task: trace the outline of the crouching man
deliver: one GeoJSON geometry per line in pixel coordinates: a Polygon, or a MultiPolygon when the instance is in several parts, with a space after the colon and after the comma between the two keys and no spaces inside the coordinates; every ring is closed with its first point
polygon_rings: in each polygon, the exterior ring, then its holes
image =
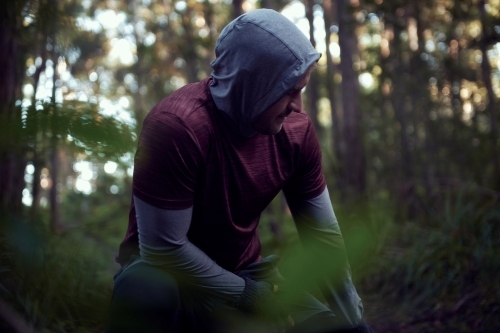
{"type": "Polygon", "coordinates": [[[363,306],[352,283],[343,240],[330,200],[321,166],[321,151],[312,123],[302,108],[301,94],[320,55],[296,26],[278,12],[262,9],[243,14],[225,27],[217,41],[211,76],[200,82],[183,87],[155,106],[145,119],[135,159],[132,202],[128,230],[117,259],[123,269],[116,275],[107,333],[127,332],[372,332],[363,320],[363,306]],[[307,264],[298,267],[311,270],[311,279],[318,283],[329,307],[304,291],[297,290],[299,284],[289,283],[278,273],[276,256],[262,257],[257,227],[261,213],[282,189],[285,195],[302,242],[307,264]]]}

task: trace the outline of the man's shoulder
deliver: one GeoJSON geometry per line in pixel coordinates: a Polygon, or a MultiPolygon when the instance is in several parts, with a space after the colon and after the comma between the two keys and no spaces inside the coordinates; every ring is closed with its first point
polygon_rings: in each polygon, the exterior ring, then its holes
{"type": "Polygon", "coordinates": [[[145,146],[156,142],[156,148],[161,150],[176,149],[183,147],[192,154],[197,151],[203,154],[207,151],[212,143],[216,125],[213,103],[209,90],[210,79],[206,79],[202,81],[187,85],[181,88],[157,104],[149,113],[144,120],[140,136],[140,140],[145,146]]]}
{"type": "Polygon", "coordinates": [[[207,120],[203,118],[208,117],[208,112],[213,106],[213,102],[208,87],[210,78],[208,78],[198,82],[189,84],[180,88],[159,102],[151,111],[148,115],[148,118],[153,118],[158,119],[175,117],[187,123],[205,121],[207,120]]]}

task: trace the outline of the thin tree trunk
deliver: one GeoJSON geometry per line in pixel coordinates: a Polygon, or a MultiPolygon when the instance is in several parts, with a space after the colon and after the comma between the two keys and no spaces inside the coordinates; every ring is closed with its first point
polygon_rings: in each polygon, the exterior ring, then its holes
{"type": "Polygon", "coordinates": [[[488,37],[486,29],[486,22],[485,1],[481,0],[479,3],[480,15],[481,13],[482,31],[483,35],[480,44],[482,55],[482,61],[481,65],[483,81],[488,93],[488,107],[490,114],[490,138],[491,156],[493,164],[493,168],[494,172],[493,177],[493,185],[495,190],[500,190],[500,163],[498,149],[498,111],[496,105],[496,96],[493,90],[491,79],[491,67],[489,62],[487,53],[488,41],[488,37]]]}
{"type": "Polygon", "coordinates": [[[431,121],[430,118],[430,112],[432,109],[432,103],[428,95],[427,89],[430,75],[429,74],[428,70],[421,70],[427,68],[427,66],[420,56],[425,52],[424,26],[421,17],[421,8],[422,4],[418,0],[414,0],[413,5],[415,14],[418,43],[418,55],[415,59],[416,63],[416,77],[418,80],[416,87],[420,87],[419,91],[418,100],[422,101],[421,107],[423,112],[423,116],[421,120],[423,124],[425,134],[424,141],[424,164],[422,172],[422,177],[427,199],[430,200],[433,195],[433,189],[435,185],[435,170],[439,168],[435,165],[438,163],[435,144],[436,144],[435,138],[433,134],[431,121]]]}
{"type": "Polygon", "coordinates": [[[22,191],[24,187],[24,173],[26,162],[23,152],[24,148],[21,135],[22,126],[20,115],[15,106],[16,93],[20,90],[20,76],[18,72],[19,64],[23,59],[19,53],[18,43],[19,19],[17,2],[8,1],[0,6],[0,64],[0,78],[2,82],[0,92],[0,211],[16,214],[20,213],[22,209],[22,191]]]}
{"type": "Polygon", "coordinates": [[[261,3],[261,8],[266,8],[270,9],[277,10],[277,5],[275,0],[262,0],[261,3]]]}
{"type": "Polygon", "coordinates": [[[242,5],[243,1],[241,0],[233,0],[233,18],[236,18],[242,15],[242,5]]]}
{"type": "Polygon", "coordinates": [[[57,70],[56,70],[58,59],[58,54],[54,51],[52,53],[52,58],[54,69],[52,95],[52,126],[51,130],[52,134],[51,145],[51,154],[50,158],[51,166],[50,174],[52,182],[49,195],[51,224],[52,230],[57,233],[61,231],[61,227],[59,209],[59,204],[57,196],[57,187],[59,175],[59,168],[60,168],[58,155],[59,153],[58,140],[58,135],[60,131],[58,119],[58,107],[56,101],[56,92],[57,70]]]}
{"type": "Polygon", "coordinates": [[[183,57],[186,62],[186,72],[188,80],[188,83],[198,82],[198,74],[199,70],[198,61],[199,58],[196,51],[196,42],[193,37],[193,29],[191,23],[191,14],[188,8],[186,13],[182,17],[182,24],[185,31],[185,35],[187,39],[185,46],[184,45],[183,57]]]}
{"type": "Polygon", "coordinates": [[[334,79],[335,73],[335,69],[331,54],[329,50],[331,35],[330,27],[333,25],[334,7],[332,4],[332,0],[324,0],[322,4],[324,13],[325,30],[326,34],[325,38],[326,46],[326,82],[327,94],[329,101],[331,110],[332,128],[331,127],[332,135],[332,149],[337,163],[340,166],[339,160],[341,159],[340,152],[341,127],[335,95],[335,84],[334,79]]]}
{"type": "Polygon", "coordinates": [[[43,164],[42,159],[39,155],[39,152],[37,151],[35,145],[35,149],[32,161],[33,161],[34,173],[33,171],[32,193],[32,202],[31,209],[30,213],[32,218],[36,218],[38,216],[40,204],[40,195],[41,191],[40,189],[41,171],[43,167],[44,163],[43,164]]]}
{"type": "Polygon", "coordinates": [[[32,106],[29,110],[34,116],[30,118],[35,123],[29,126],[34,129],[32,131],[33,139],[33,158],[32,158],[34,169],[32,187],[32,196],[31,215],[33,219],[38,215],[40,202],[40,180],[41,170],[44,165],[44,140],[45,132],[40,130],[40,120],[38,116],[38,112],[35,107],[36,103],[36,96],[38,89],[39,81],[41,73],[45,71],[46,65],[47,47],[46,49],[47,39],[45,34],[40,33],[39,36],[41,40],[39,47],[42,63],[36,70],[33,76],[34,91],[32,101],[32,106]]]}
{"type": "MultiPolygon", "coordinates": [[[[410,147],[410,136],[408,132],[408,112],[411,108],[412,99],[407,96],[406,87],[405,83],[410,79],[410,68],[402,54],[401,35],[404,29],[400,21],[396,18],[393,23],[394,31],[394,37],[391,44],[391,56],[393,80],[393,91],[391,96],[391,100],[393,107],[396,121],[399,123],[399,136],[401,159],[399,181],[396,182],[395,193],[398,206],[402,218],[410,218],[414,217],[415,209],[416,195],[414,178],[413,157],[410,147]]],[[[396,158],[396,165],[399,161],[396,158]]]]}
{"type": "Polygon", "coordinates": [[[218,6],[210,3],[210,2],[205,0],[203,8],[206,27],[208,28],[209,33],[208,37],[209,41],[207,44],[211,46],[206,49],[209,50],[203,58],[200,65],[206,73],[210,73],[212,69],[211,70],[210,64],[211,60],[215,58],[215,44],[217,36],[215,32],[216,30],[213,26],[213,20],[216,15],[213,7],[218,6]]]}
{"type": "Polygon", "coordinates": [[[365,159],[361,136],[361,114],[359,106],[359,83],[357,75],[353,67],[353,58],[358,53],[357,42],[357,38],[354,27],[354,19],[350,12],[350,0],[338,0],[339,34],[339,41],[341,52],[341,63],[340,67],[342,76],[342,81],[341,92],[344,118],[343,131],[345,145],[341,146],[341,153],[345,180],[349,191],[356,197],[364,195],[366,187],[365,159]]]}
{"type": "Polygon", "coordinates": [[[413,177],[412,158],[409,147],[409,138],[407,130],[407,121],[405,103],[405,87],[402,75],[406,72],[404,61],[401,55],[400,35],[402,31],[401,27],[395,21],[394,28],[393,51],[392,49],[394,74],[393,78],[394,86],[394,91],[392,95],[392,101],[396,119],[400,125],[400,144],[403,176],[404,182],[413,182],[413,177]]]}
{"type": "MultiPolygon", "coordinates": [[[[321,138],[322,129],[319,123],[318,118],[318,96],[319,80],[317,71],[312,71],[309,82],[306,91],[308,110],[311,119],[317,133],[321,138]]],[[[316,43],[314,37],[313,12],[314,0],[307,0],[306,12],[306,16],[309,22],[310,30],[310,41],[313,47],[316,48],[316,43]]]]}
{"type": "MultiPolygon", "coordinates": [[[[138,90],[133,94],[134,104],[134,114],[137,122],[136,131],[137,135],[139,135],[142,129],[143,122],[147,114],[147,112],[143,95],[140,93],[143,81],[141,69],[141,65],[143,58],[144,49],[141,45],[137,45],[137,59],[136,63],[132,67],[132,72],[137,80],[138,90]]],[[[137,2],[133,0],[127,0],[128,10],[129,14],[131,17],[134,28],[133,32],[135,40],[139,43],[139,37],[136,30],[138,20],[137,15],[137,2]]]]}

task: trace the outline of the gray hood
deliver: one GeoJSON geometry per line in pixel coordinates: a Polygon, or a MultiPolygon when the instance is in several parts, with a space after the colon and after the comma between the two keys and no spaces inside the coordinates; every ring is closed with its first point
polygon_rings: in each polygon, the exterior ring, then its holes
{"type": "Polygon", "coordinates": [[[218,38],[215,49],[216,59],[211,63],[213,80],[210,88],[213,99],[218,109],[222,111],[235,131],[246,137],[250,137],[256,133],[251,125],[255,119],[293,88],[311,66],[320,58],[320,54],[314,49],[305,35],[289,20],[278,12],[268,9],[258,9],[240,16],[225,27],[218,38]]]}

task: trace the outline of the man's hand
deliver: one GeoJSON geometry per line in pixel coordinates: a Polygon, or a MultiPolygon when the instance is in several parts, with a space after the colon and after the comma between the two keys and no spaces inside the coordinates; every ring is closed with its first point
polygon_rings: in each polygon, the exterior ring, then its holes
{"type": "Polygon", "coordinates": [[[249,278],[245,277],[245,289],[235,305],[239,309],[245,312],[255,314],[274,323],[278,332],[283,332],[294,325],[293,320],[281,304],[274,294],[278,290],[278,286],[269,283],[264,281],[255,281],[249,278]]]}

